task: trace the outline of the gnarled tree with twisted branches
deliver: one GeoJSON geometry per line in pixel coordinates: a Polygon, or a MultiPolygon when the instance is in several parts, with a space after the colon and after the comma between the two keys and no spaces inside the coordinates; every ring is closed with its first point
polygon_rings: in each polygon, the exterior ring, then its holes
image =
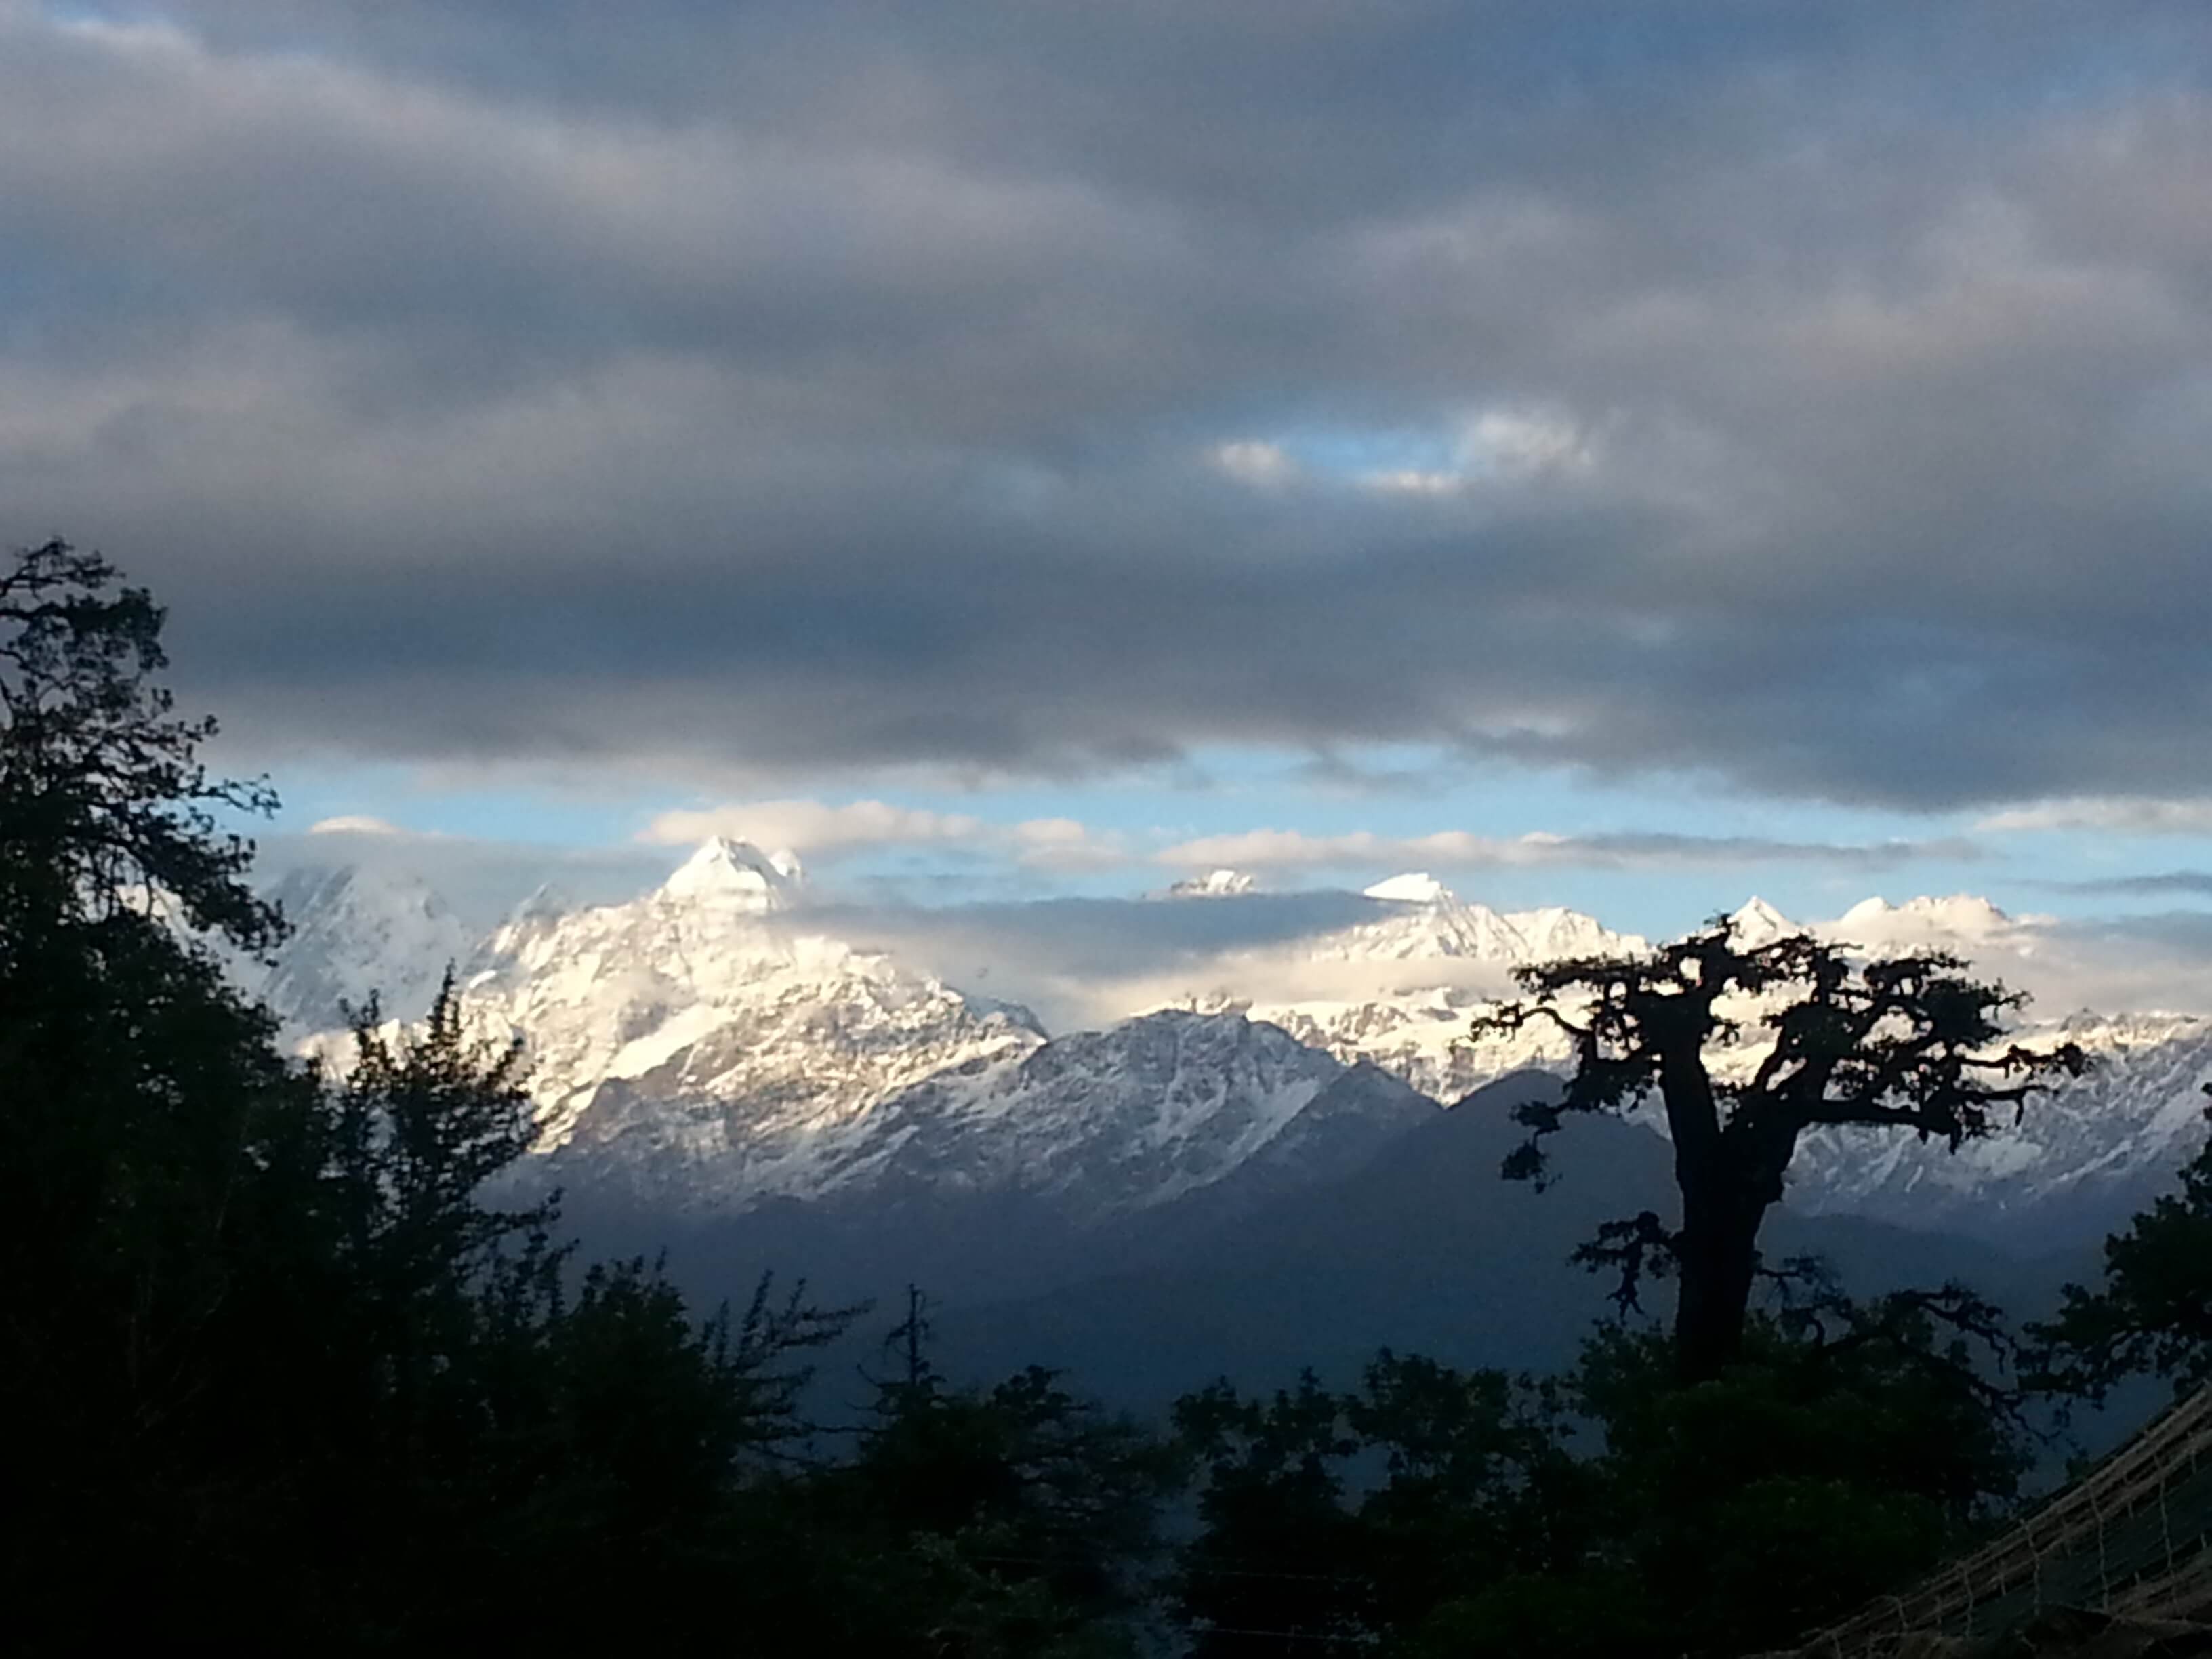
{"type": "Polygon", "coordinates": [[[1727,918],[1638,957],[1583,958],[1522,968],[1516,975],[1526,994],[1475,1019],[1474,1038],[1510,1035],[1540,1022],[1557,1025],[1571,1041],[1576,1069],[1558,1101],[1522,1103],[1514,1115],[1532,1133],[1504,1163],[1505,1176],[1544,1182],[1547,1139],[1576,1113],[1624,1114],[1656,1093],[1663,1104],[1680,1197],[1680,1224],[1670,1226],[1653,1210],[1607,1224],[1577,1259],[1620,1273],[1617,1300],[1632,1306],[1644,1277],[1679,1279],[1674,1345],[1680,1376],[1689,1383],[1714,1378],[1738,1355],[1759,1261],[1758,1236],[1806,1130],[1826,1127],[1907,1133],[1957,1147],[2015,1120],[2032,1094],[2087,1067],[2077,1045],[2033,1049],[2007,1038],[2007,1019],[2026,997],[1971,976],[1962,958],[1936,951],[1871,961],[1805,933],[1747,945],[1727,918]],[[1765,1030],[1772,1045],[1748,1076],[1715,1075],[1715,1052],[1743,1040],[1747,1029],[1765,1030]]]}

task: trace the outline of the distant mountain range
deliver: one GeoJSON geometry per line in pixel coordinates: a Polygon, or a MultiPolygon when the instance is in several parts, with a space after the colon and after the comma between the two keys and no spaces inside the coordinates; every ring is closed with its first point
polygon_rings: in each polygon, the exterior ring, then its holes
{"type": "MultiPolygon", "coordinates": [[[[1476,1046],[1464,1041],[1469,1020],[1527,963],[1640,951],[1646,943],[1570,909],[1497,912],[1415,872],[1369,888],[1358,918],[1276,951],[1263,995],[1240,983],[1236,954],[1213,960],[1177,1006],[1142,1010],[1106,1030],[1048,1035],[1024,1007],[964,994],[934,976],[826,933],[811,913],[798,860],[719,838],[704,843],[660,888],[625,903],[580,908],[541,891],[484,939],[470,941],[438,896],[410,876],[362,869],[294,873],[276,890],[297,931],[255,985],[301,1043],[334,1053],[341,1006],[380,990],[388,1016],[418,1017],[448,963],[457,963],[468,1016],[488,1031],[526,1041],[544,1133],[542,1177],[634,1211],[696,1219],[740,1216],[768,1206],[939,1204],[986,1199],[1043,1207],[1080,1231],[1219,1204],[1223,1210],[1346,1179],[1471,1091],[1518,1069],[1561,1066],[1565,1051],[1548,1033],[1476,1046]]],[[[2028,1029],[2028,1040],[2077,1040],[2099,1063],[2089,1077],[2033,1104],[2018,1129],[1953,1154],[1911,1141],[1808,1138],[1794,1173],[1792,1206],[2045,1244],[2095,1236],[2165,1180],[2203,1134],[2197,1084],[2212,1074],[2212,1022],[2194,1014],[2074,1016],[2028,1029]]],[[[2026,935],[1986,900],[1957,897],[1862,904],[1814,931],[1879,952],[1938,945],[1999,972],[2026,935]]],[[[1222,870],[1174,890],[1175,902],[1248,903],[1250,878],[1222,870]]],[[[1749,938],[1776,938],[1796,925],[1756,898],[1735,915],[1749,938]]],[[[1723,1073],[1757,1065],[1756,1038],[1712,1060],[1723,1073]]]]}

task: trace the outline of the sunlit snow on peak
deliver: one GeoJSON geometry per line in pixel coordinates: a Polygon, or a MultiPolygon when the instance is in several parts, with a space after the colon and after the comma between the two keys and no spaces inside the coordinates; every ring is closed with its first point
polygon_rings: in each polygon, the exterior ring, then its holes
{"type": "Polygon", "coordinates": [[[787,908],[803,880],[803,871],[796,856],[787,850],[768,854],[750,843],[718,836],[708,838],[666,881],[659,891],[665,897],[755,914],[766,914],[787,908]]]}
{"type": "Polygon", "coordinates": [[[1245,872],[1225,867],[1214,869],[1203,874],[1176,882],[1167,890],[1170,897],[1227,897],[1250,894],[1257,890],[1257,878],[1245,872]]]}
{"type": "Polygon", "coordinates": [[[1409,903],[1439,903],[1449,901],[1455,896],[1449,890],[1426,872],[1401,873],[1377,883],[1364,890],[1364,896],[1372,899],[1409,903]]]}
{"type": "Polygon", "coordinates": [[[1728,918],[1735,940],[1741,945],[1759,947],[1804,930],[1765,900],[1754,895],[1728,918]]]}

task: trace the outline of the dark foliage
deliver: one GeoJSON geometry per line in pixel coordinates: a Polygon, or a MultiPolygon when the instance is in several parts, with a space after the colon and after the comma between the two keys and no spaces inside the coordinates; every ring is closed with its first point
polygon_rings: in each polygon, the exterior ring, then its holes
{"type": "Polygon", "coordinates": [[[903,1655],[1085,1656],[1133,1652],[1133,1632],[1152,1598],[1161,1501],[1181,1483],[1175,1449],[1069,1395],[1049,1371],[1033,1368],[987,1390],[947,1388],[923,1362],[879,1385],[853,1451],[795,1492],[812,1555],[806,1571],[836,1583],[822,1633],[830,1650],[903,1655]]]}
{"type": "Polygon", "coordinates": [[[1526,1104],[1516,1115],[1532,1133],[1504,1165],[1508,1178],[1545,1180],[1548,1139],[1574,1114],[1626,1112],[1655,1093],[1662,1100],[1674,1152],[1680,1221],[1672,1228],[1654,1211],[1608,1225],[1578,1259],[1618,1273],[1618,1301],[1632,1309],[1646,1277],[1678,1279],[1674,1354],[1684,1382],[1711,1380],[1740,1354],[1759,1260],[1757,1239],[1805,1130],[1824,1126],[1902,1132],[1958,1146],[1996,1129],[2053,1077],[2080,1074],[2087,1062],[2074,1044],[2045,1051],[2002,1045],[2003,1018],[2023,998],[1968,976],[1963,961],[1939,952],[1859,962],[1846,949],[1799,934],[1754,947],[1738,944],[1731,922],[1721,918],[1705,931],[1638,957],[1595,958],[1524,967],[1517,975],[1530,996],[1474,1021],[1474,1037],[1513,1033],[1540,1019],[1564,1030],[1573,1043],[1577,1069],[1559,1102],[1526,1104]],[[1707,1061],[1711,1048],[1741,1040],[1747,1021],[1771,1033],[1772,1048],[1750,1078],[1739,1081],[1713,1076],[1707,1061]]]}
{"type": "Polygon", "coordinates": [[[0,1410],[10,1428],[0,1587],[13,1646],[37,1650],[185,1637],[279,1650],[437,1650],[495,1643],[551,1647],[743,1638],[757,1650],[844,1650],[823,1633],[849,1626],[872,1651],[936,1655],[1097,1651],[1132,1604],[1164,1464],[1144,1436],[1098,1419],[1039,1372],[978,1396],[917,1386],[889,1395],[852,1455],[824,1459],[800,1410],[810,1357],[853,1316],[762,1285],[744,1313],[696,1319],[653,1263],[583,1263],[558,1239],[556,1203],[496,1197],[534,1134],[518,1047],[472,1041],[450,981],[416,1033],[387,1036],[374,1005],[359,1012],[351,1066],[336,1079],[285,1060],[268,1016],[229,988],[216,953],[266,950],[283,923],[243,883],[252,852],[214,814],[270,805],[265,788],[211,781],[195,757],[212,723],[178,720],[159,684],[161,611],[99,561],[56,543],[21,554],[0,582],[0,1410]]]}
{"type": "Polygon", "coordinates": [[[1988,1311],[1959,1291],[1899,1297],[1861,1307],[1826,1290],[1777,1315],[1753,1316],[1741,1357],[1718,1380],[1678,1383],[1667,1338],[1617,1328],[1592,1340],[1576,1373],[1553,1384],[1382,1355],[1354,1394],[1332,1395],[1310,1378],[1264,1402],[1218,1386],[1182,1401],[1177,1422],[1206,1463],[1201,1536],[1188,1553],[1180,1595],[1208,1656],[1278,1652],[1286,1637],[1412,1655],[1729,1655],[1773,1644],[1922,1572],[2002,1515],[2026,1463],[2025,1443],[1955,1316],[1977,1329],[1988,1311]]]}
{"type": "Polygon", "coordinates": [[[2212,1143],[2209,1143],[2181,1171],[2181,1192],[2157,1198],[2150,1209],[2134,1217],[2126,1231],[2106,1239],[2102,1288],[2068,1285],[2057,1317],[2033,1331],[2043,1346],[2040,1381],[2064,1396],[2102,1400],[2123,1378],[2142,1374],[2168,1378],[2180,1394],[2212,1381],[2212,1143]]]}
{"type": "MultiPolygon", "coordinates": [[[[269,805],[266,788],[210,780],[196,757],[212,725],[179,719],[159,684],[161,611],[98,560],[56,543],[19,555],[0,592],[0,1394],[11,1443],[0,1513],[0,1601],[15,1650],[78,1651],[129,1639],[320,1651],[680,1645],[947,1659],[1136,1653],[1148,1628],[1183,1622],[1206,1656],[1368,1649],[1408,1654],[1721,1655],[1779,1638],[1929,1565],[2008,1500],[2021,1463],[2011,1398],[1971,1344],[2001,1338],[1991,1310],[1958,1289],[1854,1305],[1797,1265],[1766,1275],[1787,1296],[1695,1367],[1658,1335],[1613,1331],[1552,1383],[1383,1354],[1345,1395],[1312,1379],[1265,1401],[1218,1386],[1182,1401],[1172,1444],[1099,1413],[1040,1369],[985,1389],[951,1388],[933,1370],[917,1293],[885,1378],[842,1429],[809,1422],[811,1361],[858,1316],[762,1283],[743,1310],[696,1316],[653,1261],[586,1262],[560,1237],[558,1205],[514,1178],[534,1134],[519,1047],[474,1037],[450,979],[424,1024],[394,1036],[365,1007],[342,1076],[288,1061],[268,1017],[229,988],[218,954],[265,951],[283,925],[244,884],[252,851],[216,815],[269,805]],[[1195,1534],[1171,1567],[1161,1559],[1163,1517],[1196,1468],[1195,1534]]],[[[1731,1272],[1756,1277],[1755,1234],[1799,1128],[1842,1121],[1966,1138],[2073,1056],[1984,1055],[2007,998],[1937,957],[1857,969],[1806,939],[1741,951],[1721,929],[1634,965],[1581,963],[1530,977],[1535,1018],[1571,990],[1590,995],[1581,1071],[1561,1108],[1530,1110],[1529,1172],[1565,1112],[1615,1109],[1650,1087],[1664,1094],[1683,1168],[1684,1225],[1648,1213],[1607,1230],[1589,1256],[1620,1272],[1625,1306],[1646,1273],[1712,1273],[1698,1231],[1728,1221],[1731,1272]],[[1705,1076],[1699,1045],[1729,1029],[1720,994],[1787,989],[1776,1059],[1741,1090],[1705,1076]]],[[[2078,1352],[2197,1374],[2204,1291],[2182,1261],[2212,1194],[2212,1165],[2116,1248],[2108,1301],[2069,1304],[2078,1352]]]]}

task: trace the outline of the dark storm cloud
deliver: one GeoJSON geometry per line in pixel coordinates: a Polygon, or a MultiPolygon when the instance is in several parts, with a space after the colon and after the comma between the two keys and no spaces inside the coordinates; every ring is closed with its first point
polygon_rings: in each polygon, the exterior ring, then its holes
{"type": "Polygon", "coordinates": [[[179,667],[244,741],[436,760],[645,761],[767,775],[917,763],[1068,774],[1247,741],[1333,756],[1382,741],[1626,772],[1682,768],[1754,790],[1912,805],[2212,792],[2203,452],[2212,432],[2212,23],[2197,7],[1323,4],[1317,0],[950,4],[199,3],[111,25],[0,1],[0,491],[14,540],[62,531],[100,546],[173,602],[179,667]]]}

